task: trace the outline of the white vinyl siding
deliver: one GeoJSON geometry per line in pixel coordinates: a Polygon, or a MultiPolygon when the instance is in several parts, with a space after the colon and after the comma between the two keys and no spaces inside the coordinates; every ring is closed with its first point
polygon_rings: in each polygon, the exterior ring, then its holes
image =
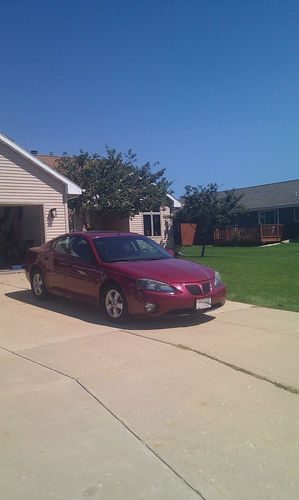
{"type": "Polygon", "coordinates": [[[130,219],[129,224],[129,228],[130,232],[138,233],[143,235],[143,215],[141,212],[140,214],[136,215],[130,219]]]}
{"type": "Polygon", "coordinates": [[[0,144],[0,204],[9,206],[16,205],[39,205],[43,207],[43,223],[45,230],[45,241],[68,231],[68,219],[65,189],[65,185],[47,173],[42,171],[28,160],[22,157],[4,145],[0,144]],[[49,216],[49,211],[53,208],[57,208],[57,217],[52,220],[49,216]]]}
{"type": "MultiPolygon", "coordinates": [[[[151,236],[150,238],[158,243],[166,243],[169,238],[169,234],[171,230],[172,226],[172,221],[170,217],[170,210],[169,206],[164,208],[161,208],[160,212],[161,218],[161,236],[151,236]]],[[[143,235],[144,233],[143,213],[141,213],[130,219],[130,231],[138,233],[143,235]]],[[[145,212],[146,215],[150,214],[150,212],[145,212]]]]}

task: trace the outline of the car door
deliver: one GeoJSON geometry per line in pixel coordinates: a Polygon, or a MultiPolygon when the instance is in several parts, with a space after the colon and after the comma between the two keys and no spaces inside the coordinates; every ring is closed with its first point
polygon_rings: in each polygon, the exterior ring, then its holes
{"type": "Polygon", "coordinates": [[[74,298],[87,302],[98,303],[98,297],[99,285],[101,277],[101,272],[97,266],[95,256],[88,240],[81,236],[70,236],[70,254],[68,271],[66,275],[66,284],[67,294],[74,298]]]}
{"type": "Polygon", "coordinates": [[[47,254],[45,258],[47,258],[47,267],[46,280],[47,288],[52,291],[59,294],[66,294],[66,284],[65,280],[67,272],[69,267],[70,247],[70,236],[62,236],[54,241],[52,245],[51,249],[47,254]]]}

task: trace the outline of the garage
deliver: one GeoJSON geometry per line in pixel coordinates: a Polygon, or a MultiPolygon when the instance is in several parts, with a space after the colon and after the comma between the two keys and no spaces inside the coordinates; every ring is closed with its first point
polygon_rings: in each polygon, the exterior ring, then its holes
{"type": "Polygon", "coordinates": [[[68,216],[68,200],[81,194],[81,188],[28,152],[3,134],[0,134],[0,269],[22,266],[26,252],[29,247],[38,245],[69,231],[68,216]]]}
{"type": "Polygon", "coordinates": [[[40,245],[45,240],[43,222],[43,205],[16,205],[12,206],[6,205],[0,205],[0,269],[3,268],[22,265],[28,248],[32,246],[40,245]]]}

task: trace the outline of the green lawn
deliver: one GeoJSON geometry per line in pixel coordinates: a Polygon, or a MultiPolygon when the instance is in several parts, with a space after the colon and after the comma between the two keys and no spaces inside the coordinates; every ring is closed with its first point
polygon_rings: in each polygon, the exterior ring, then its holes
{"type": "Polygon", "coordinates": [[[223,280],[228,287],[228,299],[263,306],[299,312],[299,242],[268,247],[217,247],[207,246],[205,258],[199,258],[201,247],[196,246],[180,248],[186,258],[198,262],[218,270],[221,274],[223,280]]]}

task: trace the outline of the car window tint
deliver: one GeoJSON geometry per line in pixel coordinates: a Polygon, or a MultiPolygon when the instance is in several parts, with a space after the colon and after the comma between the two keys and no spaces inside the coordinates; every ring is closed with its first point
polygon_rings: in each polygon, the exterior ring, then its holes
{"type": "Polygon", "coordinates": [[[70,246],[70,254],[71,256],[80,260],[87,263],[92,263],[93,261],[93,252],[88,241],[84,238],[83,237],[79,237],[73,236],[75,237],[71,237],[70,246]]]}
{"type": "Polygon", "coordinates": [[[158,244],[155,242],[151,240],[143,238],[136,238],[135,241],[137,248],[138,255],[145,258],[146,260],[161,259],[169,258],[170,255],[158,244]]]}
{"type": "Polygon", "coordinates": [[[63,237],[56,240],[55,245],[53,248],[55,251],[64,255],[69,255],[70,253],[70,237],[68,236],[64,237],[63,237]]]}
{"type": "Polygon", "coordinates": [[[172,258],[160,245],[146,238],[137,236],[126,236],[116,237],[100,237],[93,240],[98,253],[102,261],[107,262],[127,261],[150,260],[156,260],[172,258]]]}
{"type": "Polygon", "coordinates": [[[146,254],[154,255],[156,256],[160,249],[158,249],[146,240],[142,239],[136,239],[136,241],[137,247],[139,252],[146,254]]]}

